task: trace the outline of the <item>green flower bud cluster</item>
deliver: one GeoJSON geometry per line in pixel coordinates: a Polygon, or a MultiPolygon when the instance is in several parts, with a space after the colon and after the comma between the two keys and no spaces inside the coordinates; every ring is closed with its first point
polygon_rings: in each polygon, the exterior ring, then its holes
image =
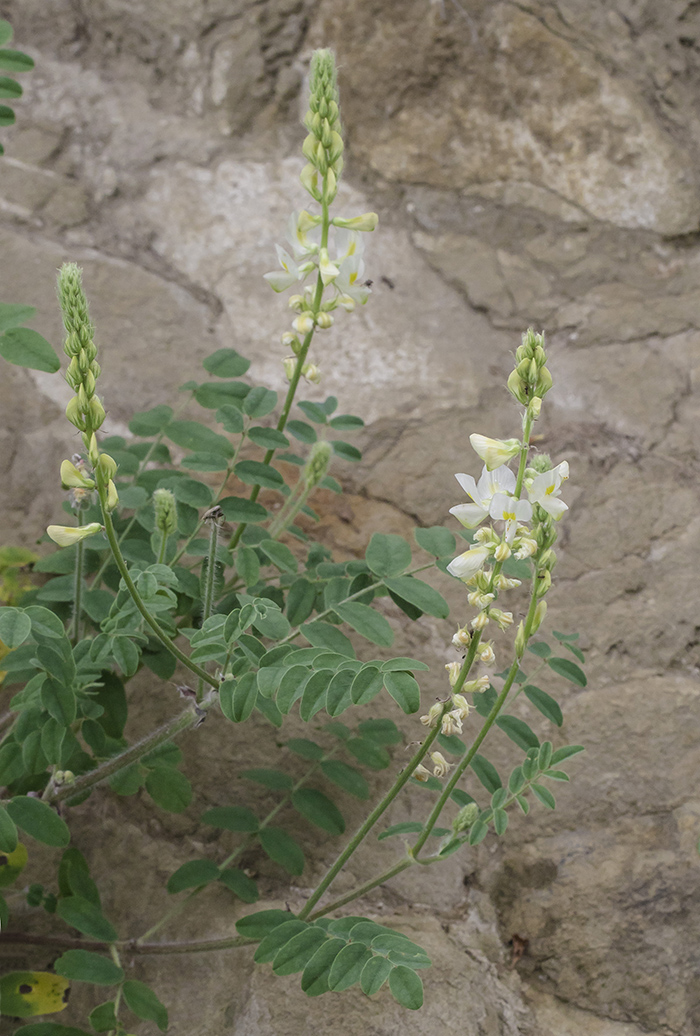
{"type": "Polygon", "coordinates": [[[332,447],[327,441],[319,440],[313,445],[307,462],[303,470],[302,476],[307,489],[315,488],[321,481],[327,472],[332,454],[332,447]]]}
{"type": "Polygon", "coordinates": [[[100,367],[96,360],[97,348],[94,342],[94,328],[90,320],[87,301],[82,284],[82,270],[74,263],[64,263],[58,274],[57,291],[66,333],[64,351],[70,360],[65,379],[76,394],[67,405],[66,414],[70,422],[82,432],[85,443],[89,447],[90,436],[103,424],[105,412],[99,397],[95,394],[96,380],[100,373],[100,367]]]}
{"type": "Polygon", "coordinates": [[[512,395],[522,404],[531,408],[534,417],[538,417],[542,399],[552,386],[552,376],[545,365],[547,357],[544,347],[544,334],[538,334],[531,327],[523,336],[521,345],[516,351],[516,365],[508,379],[507,386],[512,395]]]}
{"type": "Polygon", "coordinates": [[[478,806],[474,801],[462,807],[452,822],[452,828],[455,834],[458,834],[467,831],[471,828],[478,817],[480,811],[478,806]]]}
{"type": "Polygon", "coordinates": [[[328,204],[335,198],[343,165],[342,155],[344,148],[341,132],[338,89],[334,53],[328,49],[315,51],[311,63],[309,108],[303,121],[309,132],[302,147],[307,163],[301,175],[301,182],[309,193],[316,201],[328,204]],[[319,187],[319,175],[323,185],[319,187]]]}
{"type": "Polygon", "coordinates": [[[153,494],[156,528],[162,533],[168,536],[173,534],[176,530],[177,526],[177,507],[175,498],[173,492],[167,489],[161,488],[155,490],[153,494]]]}

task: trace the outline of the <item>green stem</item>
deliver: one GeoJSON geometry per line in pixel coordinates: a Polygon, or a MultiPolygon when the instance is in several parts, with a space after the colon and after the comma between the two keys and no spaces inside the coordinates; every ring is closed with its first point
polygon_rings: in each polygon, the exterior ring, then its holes
{"type": "Polygon", "coordinates": [[[97,468],[96,475],[105,532],[116,563],[122,578],[137,608],[148,625],[162,643],[184,666],[211,686],[218,689],[219,682],[198,665],[190,660],[171,640],[145,606],[128,571],[126,564],[120,550],[111,518],[106,506],[106,490],[101,474],[97,468]]]}
{"type": "Polygon", "coordinates": [[[297,917],[303,920],[307,917],[349,859],[354,853],[372,828],[408,782],[416,768],[422,761],[439,732],[439,725],[432,729],[422,745],[414,755],[406,767],[380,802],[370,814],[321,881],[297,917]]]}
{"type": "Polygon", "coordinates": [[[313,921],[350,902],[361,897],[374,888],[384,883],[416,863],[414,859],[406,858],[379,876],[366,882],[354,890],[313,913],[308,917],[308,921],[313,921]]]}
{"type": "Polygon", "coordinates": [[[165,562],[166,553],[168,538],[168,534],[165,528],[162,532],[161,543],[158,557],[157,562],[159,564],[164,564],[165,562]]]}
{"type": "Polygon", "coordinates": [[[72,618],[70,638],[74,646],[79,640],[80,621],[82,606],[82,593],[84,562],[84,541],[80,540],[77,544],[74,577],[74,606],[72,618]]]}
{"type": "MultiPolygon", "coordinates": [[[[206,578],[203,598],[202,627],[211,615],[213,609],[216,567],[216,558],[219,528],[218,522],[214,517],[211,521],[210,538],[207,560],[206,578]]],[[[200,678],[198,683],[197,700],[201,700],[204,686],[203,680],[200,678]]]]}
{"type": "Polygon", "coordinates": [[[190,705],[177,716],[152,732],[126,750],[102,763],[92,771],[77,777],[73,783],[53,789],[49,797],[50,802],[59,802],[71,798],[93,787],[129,766],[160,745],[169,741],[201,720],[203,710],[210,708],[217,699],[213,694],[211,699],[203,702],[197,707],[190,705]]]}

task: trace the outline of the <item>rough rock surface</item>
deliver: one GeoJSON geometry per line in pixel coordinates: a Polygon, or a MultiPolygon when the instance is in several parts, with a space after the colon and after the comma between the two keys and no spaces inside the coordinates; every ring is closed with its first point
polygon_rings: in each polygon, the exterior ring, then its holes
{"type": "MultiPolygon", "coordinates": [[[[310,48],[329,44],[338,50],[349,149],[343,208],[380,211],[381,226],[367,248],[374,293],[366,310],[338,323],[317,352],[325,380],[308,398],[334,393],[367,420],[362,464],[339,472],[351,495],[325,504],[321,535],[346,552],[359,551],[373,530],[409,532],[413,524],[441,522],[461,495],[452,474],[475,469],[467,444],[470,431],[507,436],[518,417],[502,387],[520,331],[531,324],[548,330],[555,386],[538,430],[540,446],[572,464],[556,585],[549,599],[558,629],[581,629],[590,675],[586,690],[556,688],[566,715],[561,741],[586,744],[554,813],[513,819],[505,837],[432,869],[415,868],[368,896],[368,912],[411,933],[435,955],[423,1014],[406,1016],[386,997],[303,998],[294,979],[270,980],[269,969],[253,969],[248,951],[186,959],[150,959],[135,964],[169,999],[173,1033],[295,1034],[312,1026],[320,1033],[452,1032],[515,1036],[693,1036],[700,1027],[697,918],[700,908],[700,802],[694,794],[700,749],[697,549],[700,397],[700,123],[695,102],[700,81],[700,9],[688,0],[530,0],[529,4],[482,0],[355,0],[351,12],[337,0],[7,1],[18,45],[37,58],[0,164],[2,298],[38,306],[34,327],[59,344],[52,278],[63,258],[81,262],[98,327],[110,428],[122,431],[131,411],[171,398],[208,352],[231,343],[254,360],[253,375],[281,387],[279,336],[288,314],[262,282],[289,211],[305,202],[297,184],[300,86],[310,48]]],[[[165,908],[164,881],[176,866],[208,848],[198,812],[237,793],[229,773],[274,752],[275,735],[261,723],[244,736],[207,728],[182,740],[202,798],[179,818],[153,811],[146,802],[94,796],[79,814],[77,840],[95,867],[124,931],[140,931],[165,908]],[[138,857],[141,879],[126,899],[115,877],[138,857]]],[[[56,467],[73,440],[60,408],[67,395],[58,379],[6,367],[0,380],[1,541],[32,543],[61,506],[56,467]]],[[[310,861],[303,887],[285,887],[276,868],[252,857],[268,905],[300,902],[335,850],[308,829],[299,832],[310,861]]],[[[433,664],[425,698],[437,693],[451,627],[425,618],[412,628],[391,612],[400,648],[433,664]]],[[[223,894],[177,924],[180,937],[231,931],[223,894]]],[[[385,841],[368,847],[358,874],[385,867],[393,849],[385,841]]],[[[161,721],[177,703],[151,700],[146,718],[161,721]]],[[[513,755],[494,737],[493,759],[506,773],[513,755]]],[[[546,729],[518,699],[512,709],[545,735],[546,729]]],[[[407,807],[420,816],[425,801],[417,789],[407,807]]],[[[460,616],[459,587],[444,591],[460,616]]],[[[408,740],[416,736],[415,721],[402,721],[408,740]]]]}

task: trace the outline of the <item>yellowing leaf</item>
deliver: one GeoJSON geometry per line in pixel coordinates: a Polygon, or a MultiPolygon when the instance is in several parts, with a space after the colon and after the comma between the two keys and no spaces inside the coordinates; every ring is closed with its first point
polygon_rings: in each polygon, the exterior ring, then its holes
{"type": "Polygon", "coordinates": [[[57,975],[46,972],[12,972],[0,977],[0,1014],[12,1017],[23,1018],[60,1012],[67,1006],[69,984],[67,980],[57,975]]]}
{"type": "Polygon", "coordinates": [[[0,853],[0,887],[5,887],[13,883],[26,865],[28,857],[27,849],[23,843],[19,842],[12,853],[6,854],[0,853]]]}

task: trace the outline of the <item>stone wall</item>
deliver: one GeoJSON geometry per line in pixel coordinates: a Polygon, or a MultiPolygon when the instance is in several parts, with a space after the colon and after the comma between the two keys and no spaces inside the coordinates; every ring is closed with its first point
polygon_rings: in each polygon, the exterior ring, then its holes
{"type": "MultiPolygon", "coordinates": [[[[98,329],[110,428],[122,431],[131,411],[164,401],[214,348],[231,344],[254,360],[254,375],[282,387],[279,335],[288,317],[261,280],[288,214],[305,197],[298,185],[300,88],[311,48],[325,44],[338,50],[348,153],[342,199],[349,213],[376,208],[382,223],[368,244],[371,303],[323,340],[321,398],[332,392],[367,419],[362,466],[338,472],[349,490],[342,516],[327,514],[324,535],[346,549],[357,549],[371,530],[408,531],[415,522],[443,522],[460,495],[452,473],[473,466],[467,434],[507,435],[518,418],[502,385],[521,331],[530,324],[548,331],[554,386],[539,430],[541,446],[572,465],[557,584],[549,603],[559,629],[582,629],[590,677],[588,689],[565,691],[563,739],[588,746],[553,818],[537,814],[512,823],[504,839],[375,893],[368,909],[417,934],[438,962],[426,980],[426,1009],[417,1017],[356,995],[307,1002],[292,979],[271,984],[245,953],[187,963],[138,963],[163,993],[175,982],[171,1032],[273,1036],[304,1031],[391,1034],[441,1030],[477,1036],[640,1036],[692,1036],[700,1027],[697,969],[700,892],[698,765],[700,761],[698,537],[700,302],[700,8],[687,0],[435,0],[257,0],[5,0],[0,12],[14,23],[17,44],[36,58],[0,168],[3,298],[38,306],[35,327],[59,344],[53,272],[64,258],[82,263],[98,329]],[[512,968],[508,941],[527,938],[527,952],[512,968]]],[[[56,379],[3,369],[0,527],[3,541],[32,543],[60,504],[56,467],[73,442],[59,405],[68,397],[56,379]]],[[[146,804],[93,798],[84,809],[82,845],[120,902],[116,875],[138,855],[153,863],[121,921],[159,914],[164,876],[203,846],[196,816],[155,816],[146,804]],[[98,816],[103,830],[97,843],[88,830],[98,816]]],[[[230,760],[251,748],[209,731],[206,750],[193,734],[185,742],[207,805],[224,801],[230,760]]],[[[426,618],[398,636],[440,670],[447,630],[426,618]]],[[[230,923],[218,902],[183,924],[183,933],[228,932],[230,923]]],[[[294,903],[304,894],[269,872],[267,898],[294,903]]],[[[312,846],[312,880],[332,855],[331,843],[312,846]]],[[[150,704],[154,718],[170,713],[173,701],[150,704]]]]}

